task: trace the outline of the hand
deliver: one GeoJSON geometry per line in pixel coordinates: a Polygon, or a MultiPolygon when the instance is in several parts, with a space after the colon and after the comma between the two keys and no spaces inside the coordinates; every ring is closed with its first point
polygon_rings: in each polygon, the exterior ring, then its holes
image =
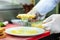
{"type": "Polygon", "coordinates": [[[60,33],[60,14],[54,14],[44,20],[43,22],[43,26],[47,27],[45,28],[49,27],[52,34],[53,33],[60,33]]]}
{"type": "MultiPolygon", "coordinates": [[[[37,20],[41,20],[39,19],[45,15],[41,15],[39,12],[38,13],[34,7],[30,12],[26,13],[28,14],[32,14],[36,15],[35,18],[31,19],[29,19],[29,21],[36,22],[37,20]]],[[[44,18],[43,17],[43,19],[44,19],[44,18]]]]}
{"type": "Polygon", "coordinates": [[[36,16],[36,17],[32,19],[28,19],[32,21],[37,20],[43,20],[45,17],[45,15],[42,15],[38,12],[37,11],[34,7],[30,12],[26,13],[29,14],[35,14],[36,16]]]}
{"type": "Polygon", "coordinates": [[[43,16],[38,13],[35,13],[35,18],[29,19],[29,21],[35,22],[39,20],[41,20],[39,19],[43,16]]]}

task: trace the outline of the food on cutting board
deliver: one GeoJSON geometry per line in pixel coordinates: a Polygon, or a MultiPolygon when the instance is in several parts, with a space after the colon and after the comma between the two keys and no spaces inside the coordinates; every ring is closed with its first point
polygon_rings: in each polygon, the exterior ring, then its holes
{"type": "Polygon", "coordinates": [[[6,36],[4,32],[6,30],[4,28],[0,28],[0,38],[5,38],[6,36]]]}
{"type": "Polygon", "coordinates": [[[39,33],[35,30],[26,30],[20,29],[18,30],[11,30],[11,33],[14,34],[24,34],[22,35],[26,34],[28,35],[35,34],[39,33]]]}
{"type": "Polygon", "coordinates": [[[35,18],[36,15],[32,14],[18,14],[17,17],[18,18],[24,19],[35,18]]]}

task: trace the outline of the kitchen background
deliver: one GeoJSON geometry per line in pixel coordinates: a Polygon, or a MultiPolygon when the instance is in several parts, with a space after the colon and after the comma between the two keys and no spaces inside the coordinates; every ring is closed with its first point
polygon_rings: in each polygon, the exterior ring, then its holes
{"type": "MultiPolygon", "coordinates": [[[[15,19],[18,14],[21,13],[25,13],[24,10],[23,6],[24,4],[28,4],[28,5],[32,3],[33,4],[35,5],[35,3],[36,5],[39,0],[0,0],[0,21],[8,20],[8,21],[12,19],[15,19]]],[[[57,5],[55,9],[48,13],[47,16],[48,16],[54,13],[59,13],[59,5],[57,5]]]]}

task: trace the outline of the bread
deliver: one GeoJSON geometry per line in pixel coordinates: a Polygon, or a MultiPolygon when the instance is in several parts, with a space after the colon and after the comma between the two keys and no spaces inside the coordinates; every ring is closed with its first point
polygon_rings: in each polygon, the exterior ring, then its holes
{"type": "Polygon", "coordinates": [[[4,31],[6,30],[4,28],[0,28],[0,38],[4,38],[6,36],[4,31]]]}
{"type": "Polygon", "coordinates": [[[0,36],[0,39],[3,38],[7,37],[6,36],[5,32],[4,34],[0,36]]]}
{"type": "Polygon", "coordinates": [[[5,29],[4,28],[0,28],[0,33],[5,31],[5,29]]]}

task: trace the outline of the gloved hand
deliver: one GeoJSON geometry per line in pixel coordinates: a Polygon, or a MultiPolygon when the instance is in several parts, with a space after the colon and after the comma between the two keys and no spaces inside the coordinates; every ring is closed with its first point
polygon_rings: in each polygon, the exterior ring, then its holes
{"type": "Polygon", "coordinates": [[[36,17],[32,19],[28,19],[31,21],[38,20],[43,20],[45,17],[45,15],[42,15],[38,12],[37,12],[36,8],[34,8],[29,12],[26,14],[35,14],[32,16],[36,15],[36,17]]]}
{"type": "Polygon", "coordinates": [[[45,28],[50,28],[51,33],[60,33],[60,14],[54,14],[50,16],[43,21],[43,26],[47,27],[45,28]]]}

